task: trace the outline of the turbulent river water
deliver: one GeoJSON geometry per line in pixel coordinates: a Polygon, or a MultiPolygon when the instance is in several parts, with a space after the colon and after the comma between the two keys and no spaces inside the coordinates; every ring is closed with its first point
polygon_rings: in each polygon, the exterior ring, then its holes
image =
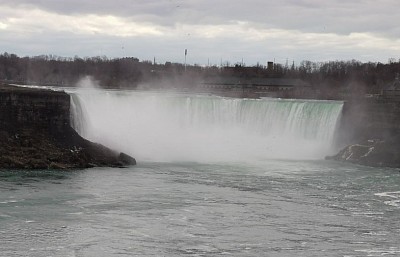
{"type": "Polygon", "coordinates": [[[310,101],[225,99],[209,96],[195,96],[113,91],[73,91],[74,125],[84,136],[134,155],[138,161],[137,166],[122,169],[98,168],[74,171],[0,171],[0,256],[400,256],[400,173],[394,169],[365,167],[322,160],[323,156],[331,152],[342,103],[310,101]]]}

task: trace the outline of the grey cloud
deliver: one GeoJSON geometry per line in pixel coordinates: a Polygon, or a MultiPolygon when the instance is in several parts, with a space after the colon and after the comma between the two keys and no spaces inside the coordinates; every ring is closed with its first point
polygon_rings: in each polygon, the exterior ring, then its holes
{"type": "MultiPolygon", "coordinates": [[[[314,33],[348,35],[355,32],[364,33],[368,32],[399,41],[400,29],[396,22],[400,19],[400,0],[382,0],[378,1],[364,0],[345,1],[341,0],[285,0],[277,1],[255,0],[242,1],[224,0],[99,0],[43,0],[39,1],[29,0],[0,0],[0,6],[11,6],[15,8],[36,8],[54,13],[77,16],[87,14],[112,15],[136,22],[146,22],[161,26],[173,27],[177,24],[208,25],[235,24],[231,21],[240,21],[249,22],[248,28],[294,30],[314,33]]],[[[298,45],[290,40],[271,38],[254,42],[240,38],[235,35],[212,38],[195,38],[182,41],[183,36],[164,38],[155,40],[151,37],[139,37],[124,38],[107,35],[81,35],[65,32],[47,31],[43,34],[24,35],[20,38],[11,32],[0,31],[0,49],[22,55],[51,54],[66,56],[86,56],[105,55],[112,57],[128,55],[144,59],[151,59],[155,56],[160,61],[182,61],[182,49],[190,48],[189,62],[207,63],[209,57],[211,63],[218,64],[222,60],[234,63],[243,57],[248,64],[263,63],[274,58],[282,63],[288,58],[298,60],[306,59],[315,60],[344,59],[376,60],[383,61],[390,57],[398,57],[399,53],[394,53],[387,49],[371,53],[371,48],[347,47],[330,45],[329,47],[322,44],[298,45]]],[[[183,34],[191,31],[182,31],[183,34]]]]}
{"type": "Polygon", "coordinates": [[[383,0],[379,1],[363,0],[344,1],[340,0],[288,0],[276,1],[254,0],[243,1],[221,0],[117,0],[110,1],[84,0],[72,0],[66,1],[44,0],[40,1],[28,0],[0,0],[0,4],[18,6],[29,6],[63,14],[89,14],[112,15],[124,17],[137,21],[151,22],[164,26],[171,26],[176,23],[191,24],[225,24],[232,20],[237,20],[253,22],[269,28],[292,29],[306,32],[348,34],[352,32],[371,32],[385,34],[395,37],[399,37],[396,23],[400,18],[400,1],[394,0],[383,0]]]}
{"type": "Polygon", "coordinates": [[[156,0],[136,0],[132,1],[126,0],[117,0],[109,1],[99,0],[101,1],[93,0],[70,0],[66,1],[52,0],[44,0],[40,1],[32,0],[18,0],[12,1],[4,0],[0,0],[0,4],[9,6],[22,7],[26,6],[39,8],[40,9],[61,14],[74,15],[87,14],[113,15],[127,17],[138,15],[148,15],[161,16],[170,13],[175,8],[174,4],[175,0],[158,1],[156,0]]]}

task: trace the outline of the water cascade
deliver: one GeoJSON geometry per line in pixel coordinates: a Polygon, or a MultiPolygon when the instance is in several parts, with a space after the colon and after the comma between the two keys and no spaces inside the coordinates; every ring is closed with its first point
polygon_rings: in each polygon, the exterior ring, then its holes
{"type": "Polygon", "coordinates": [[[331,101],[285,100],[277,99],[236,99],[202,95],[193,95],[123,91],[80,90],[72,93],[71,102],[72,125],[83,137],[133,155],[140,161],[158,161],[165,162],[178,161],[201,162],[248,162],[272,159],[320,159],[332,152],[332,143],[336,126],[340,116],[343,102],[331,101]]]}

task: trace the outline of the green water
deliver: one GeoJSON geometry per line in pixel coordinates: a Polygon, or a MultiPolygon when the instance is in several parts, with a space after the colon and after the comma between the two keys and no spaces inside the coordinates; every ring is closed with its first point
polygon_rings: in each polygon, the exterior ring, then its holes
{"type": "Polygon", "coordinates": [[[244,164],[154,163],[142,163],[135,167],[124,169],[95,168],[87,170],[63,172],[49,171],[21,172],[4,171],[0,173],[0,256],[385,256],[399,256],[400,250],[400,174],[397,170],[370,168],[324,161],[268,161],[257,165],[244,164]]]}

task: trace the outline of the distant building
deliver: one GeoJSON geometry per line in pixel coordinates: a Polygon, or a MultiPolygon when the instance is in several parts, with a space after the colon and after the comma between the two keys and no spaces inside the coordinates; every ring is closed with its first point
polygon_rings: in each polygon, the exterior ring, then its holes
{"type": "Polygon", "coordinates": [[[269,71],[273,71],[274,69],[274,63],[270,61],[268,61],[267,64],[267,70],[269,71]]]}

